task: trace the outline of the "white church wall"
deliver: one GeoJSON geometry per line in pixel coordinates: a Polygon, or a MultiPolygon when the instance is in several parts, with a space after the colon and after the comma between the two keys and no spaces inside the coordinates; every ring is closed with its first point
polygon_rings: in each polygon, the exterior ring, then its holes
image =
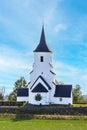
{"type": "Polygon", "coordinates": [[[17,100],[18,101],[22,101],[29,102],[29,97],[28,96],[26,97],[19,97],[18,95],[17,100]]]}
{"type": "Polygon", "coordinates": [[[43,75],[41,76],[45,78],[44,79],[50,84],[50,82],[54,81],[54,75],[49,71],[52,69],[50,65],[52,62],[51,53],[47,53],[39,52],[40,53],[35,53],[34,56],[34,62],[33,71],[30,75],[31,86],[33,84],[38,77],[38,76],[43,75]],[[43,56],[43,62],[40,61],[40,57],[43,56]]]}
{"type": "Polygon", "coordinates": [[[72,104],[72,98],[70,98],[72,97],[68,98],[64,97],[66,98],[62,97],[53,97],[53,101],[52,104],[65,104],[63,105],[67,104],[65,105],[72,104]]]}
{"type": "MultiPolygon", "coordinates": [[[[47,86],[44,82],[43,82],[41,78],[39,78],[36,83],[35,83],[31,89],[29,89],[29,102],[32,104],[41,104],[39,103],[45,104],[49,104],[51,101],[51,97],[52,93],[51,95],[52,88],[50,91],[47,86]],[[49,91],[46,93],[42,92],[40,93],[42,97],[42,100],[40,101],[35,101],[35,97],[36,93],[32,93],[32,91],[35,87],[35,85],[36,87],[38,83],[40,83],[49,91]]],[[[53,84],[52,82],[52,84],[51,87],[53,84]]]]}
{"type": "Polygon", "coordinates": [[[43,104],[41,105],[49,104],[49,93],[32,93],[30,99],[29,98],[29,103],[37,105],[43,104]],[[35,95],[38,95],[36,94],[40,94],[42,98],[40,101],[36,101],[35,99],[35,95]]]}
{"type": "Polygon", "coordinates": [[[53,99],[55,91],[55,86],[52,82],[52,87],[51,85],[52,88],[50,94],[50,102],[53,102],[53,99]]]}

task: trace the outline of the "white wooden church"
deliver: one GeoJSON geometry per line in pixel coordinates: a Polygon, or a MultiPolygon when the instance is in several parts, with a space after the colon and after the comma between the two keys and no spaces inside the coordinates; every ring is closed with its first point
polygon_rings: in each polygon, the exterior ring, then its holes
{"type": "Polygon", "coordinates": [[[40,41],[36,48],[33,52],[34,52],[34,58],[33,69],[30,73],[30,78],[29,87],[27,88],[22,88],[18,89],[17,96],[17,101],[25,101],[31,104],[35,104],[38,105],[43,104],[41,105],[54,104],[72,104],[72,85],[68,85],[64,84],[63,85],[59,84],[55,77],[56,75],[53,69],[52,60],[52,52],[49,48],[46,42],[44,30],[44,26],[42,26],[42,30],[41,34],[40,41]],[[36,100],[36,96],[37,98],[39,94],[39,100],[36,100]]]}

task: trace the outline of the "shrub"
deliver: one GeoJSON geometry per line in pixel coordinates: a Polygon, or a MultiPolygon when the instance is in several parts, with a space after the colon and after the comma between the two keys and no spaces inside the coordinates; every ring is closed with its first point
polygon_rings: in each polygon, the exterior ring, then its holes
{"type": "Polygon", "coordinates": [[[39,94],[37,94],[36,96],[35,94],[35,99],[36,101],[40,101],[42,98],[43,97],[39,94]]]}
{"type": "Polygon", "coordinates": [[[0,101],[0,106],[23,106],[24,102],[20,102],[10,101],[0,101]]]}

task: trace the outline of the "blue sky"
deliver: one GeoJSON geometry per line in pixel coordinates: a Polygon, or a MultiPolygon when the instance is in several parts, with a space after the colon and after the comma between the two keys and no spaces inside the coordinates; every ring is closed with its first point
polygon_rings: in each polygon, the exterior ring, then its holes
{"type": "Polygon", "coordinates": [[[5,94],[9,94],[12,90],[14,86],[14,82],[22,76],[24,76],[28,83],[29,81],[29,73],[32,69],[33,59],[33,51],[36,47],[39,42],[41,31],[43,20],[44,19],[45,30],[46,40],[49,46],[53,52],[53,63],[54,69],[56,73],[56,78],[58,81],[62,81],[67,84],[72,84],[74,88],[75,84],[80,84],[81,88],[83,94],[87,94],[87,0],[48,0],[50,1],[44,0],[0,0],[0,89],[5,86],[5,94]]]}

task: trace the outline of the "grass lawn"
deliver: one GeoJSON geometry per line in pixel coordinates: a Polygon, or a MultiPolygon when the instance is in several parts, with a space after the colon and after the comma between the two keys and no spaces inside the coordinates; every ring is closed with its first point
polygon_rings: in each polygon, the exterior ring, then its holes
{"type": "Polygon", "coordinates": [[[85,104],[72,104],[73,107],[87,107],[87,103],[85,104]]]}
{"type": "Polygon", "coordinates": [[[9,119],[5,119],[1,118],[0,121],[0,130],[86,130],[87,128],[87,120],[34,120],[36,119],[28,120],[21,120],[9,119]]]}

